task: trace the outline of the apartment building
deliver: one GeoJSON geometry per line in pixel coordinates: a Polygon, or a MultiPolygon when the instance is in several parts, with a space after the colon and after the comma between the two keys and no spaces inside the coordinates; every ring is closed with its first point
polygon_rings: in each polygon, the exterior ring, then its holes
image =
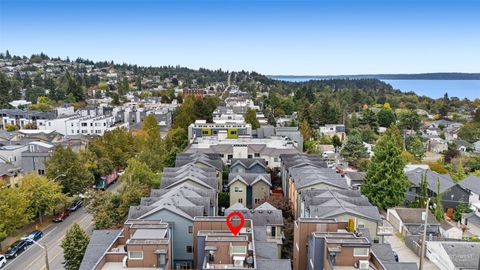
{"type": "Polygon", "coordinates": [[[418,268],[415,263],[402,263],[396,262],[393,253],[389,244],[379,244],[373,243],[370,237],[360,232],[361,230],[354,232],[349,231],[349,223],[333,219],[311,218],[299,218],[294,223],[293,270],[300,270],[306,269],[311,270],[330,270],[337,269],[354,270],[358,269],[367,270],[390,270],[394,269],[417,270],[418,268]]]}
{"type": "Polygon", "coordinates": [[[7,126],[10,125],[14,126],[20,129],[30,128],[34,128],[39,125],[38,121],[41,120],[53,119],[55,114],[48,112],[33,111],[14,109],[0,109],[0,129],[6,129],[7,126]]]}
{"type": "Polygon", "coordinates": [[[362,230],[367,233],[371,241],[375,243],[384,243],[384,236],[393,235],[393,228],[386,222],[382,218],[377,207],[372,205],[367,198],[363,197],[359,191],[355,190],[311,189],[312,190],[306,190],[301,194],[300,211],[299,216],[307,218],[311,217],[329,219],[333,218],[338,221],[349,222],[350,226],[356,230],[362,230]]]}
{"type": "Polygon", "coordinates": [[[349,189],[346,179],[339,173],[329,168],[320,168],[313,166],[307,166],[303,167],[296,167],[289,170],[290,175],[288,187],[288,197],[291,203],[296,217],[301,217],[301,196],[304,191],[315,189],[320,190],[327,189],[342,190],[349,189]]]}
{"type": "Polygon", "coordinates": [[[296,154],[301,153],[298,149],[296,143],[288,138],[284,137],[272,137],[263,139],[255,138],[248,138],[226,139],[211,136],[213,137],[204,137],[196,138],[189,146],[184,153],[206,153],[219,155],[224,163],[230,165],[232,159],[259,158],[264,159],[266,166],[272,169],[280,167],[280,155],[285,154],[296,154]]]}
{"type": "Polygon", "coordinates": [[[294,168],[300,168],[310,166],[321,168],[327,168],[327,164],[320,155],[314,154],[306,154],[299,152],[292,154],[284,154],[280,155],[280,174],[282,182],[282,187],[284,196],[288,196],[289,192],[289,180],[291,176],[290,170],[294,168]]]}
{"type": "Polygon", "coordinates": [[[262,203],[269,197],[271,192],[270,190],[272,185],[271,182],[271,178],[270,174],[244,173],[240,174],[236,173],[229,173],[229,179],[228,183],[230,198],[230,206],[236,203],[240,203],[248,208],[254,208],[258,206],[262,203]]]}
{"type": "Polygon", "coordinates": [[[95,230],[92,235],[79,269],[82,270],[112,270],[135,269],[144,269],[167,270],[171,269],[172,248],[171,247],[171,233],[168,224],[160,220],[127,220],[124,224],[123,228],[118,230],[95,230]]]}
{"type": "Polygon", "coordinates": [[[43,130],[54,130],[59,133],[63,135],[69,136],[74,135],[97,135],[101,136],[107,131],[121,126],[115,126],[115,118],[112,116],[101,115],[99,116],[83,116],[77,115],[68,117],[47,120],[43,120],[39,121],[38,129],[43,130]]]}
{"type": "Polygon", "coordinates": [[[252,129],[251,124],[245,123],[244,122],[238,123],[229,122],[221,123],[207,123],[206,120],[196,120],[195,123],[190,124],[188,128],[188,135],[189,141],[199,137],[220,136],[225,133],[227,139],[233,139],[246,136],[251,138],[252,134],[252,129]]]}
{"type": "MultiPolygon", "coordinates": [[[[261,250],[257,245],[256,237],[254,234],[253,221],[246,218],[243,227],[237,235],[233,235],[227,227],[225,217],[196,217],[194,223],[194,263],[195,269],[201,270],[214,269],[227,269],[231,270],[235,269],[282,270],[287,270],[291,269],[290,260],[283,260],[277,257],[276,253],[267,256],[268,258],[263,257],[269,250],[261,250]]],[[[233,226],[238,225],[238,220],[232,220],[233,226]]]]}

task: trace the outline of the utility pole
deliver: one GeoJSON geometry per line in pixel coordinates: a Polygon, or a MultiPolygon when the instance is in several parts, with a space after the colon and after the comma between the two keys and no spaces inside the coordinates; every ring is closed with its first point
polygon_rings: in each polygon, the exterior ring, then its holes
{"type": "Polygon", "coordinates": [[[425,212],[424,228],[423,233],[421,249],[421,253],[419,265],[419,270],[423,270],[424,261],[425,253],[426,231],[427,232],[428,213],[429,204],[430,202],[430,198],[428,198],[426,203],[425,212]]]}
{"type": "Polygon", "coordinates": [[[46,245],[42,245],[37,242],[36,241],[32,239],[33,243],[40,247],[41,248],[45,251],[45,262],[46,270],[50,270],[49,265],[48,252],[47,247],[46,245]]]}

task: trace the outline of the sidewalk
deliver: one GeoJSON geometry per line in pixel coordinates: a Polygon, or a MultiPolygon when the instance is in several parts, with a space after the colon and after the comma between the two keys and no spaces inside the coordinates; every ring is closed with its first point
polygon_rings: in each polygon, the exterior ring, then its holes
{"type": "Polygon", "coordinates": [[[48,216],[44,216],[43,219],[43,224],[40,226],[38,223],[38,218],[36,221],[29,224],[18,230],[16,234],[8,237],[0,243],[0,252],[4,252],[9,246],[17,240],[33,231],[38,229],[40,230],[44,230],[50,226],[52,222],[52,216],[50,215],[48,216]]]}
{"type": "MultiPolygon", "coordinates": [[[[418,266],[419,262],[419,256],[418,256],[414,253],[406,246],[404,242],[395,235],[391,236],[386,236],[386,238],[387,242],[391,244],[392,249],[398,254],[399,260],[401,262],[413,262],[417,263],[418,266]]],[[[428,260],[428,258],[425,258],[424,265],[424,270],[438,270],[440,269],[433,264],[433,263],[428,260]]]]}

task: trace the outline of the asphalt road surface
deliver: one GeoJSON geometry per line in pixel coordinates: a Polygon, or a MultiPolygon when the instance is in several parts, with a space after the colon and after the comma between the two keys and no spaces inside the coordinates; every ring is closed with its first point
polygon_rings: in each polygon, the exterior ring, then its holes
{"type": "MultiPolygon", "coordinates": [[[[37,242],[44,246],[47,246],[50,270],[55,270],[64,269],[63,264],[63,250],[60,245],[65,236],[66,232],[75,222],[91,236],[94,226],[91,215],[87,213],[85,207],[83,207],[74,212],[62,222],[50,224],[47,228],[43,229],[44,236],[37,242]]],[[[45,270],[46,268],[45,251],[40,247],[34,244],[32,244],[16,258],[8,261],[4,269],[7,270],[45,270]]],[[[118,181],[107,189],[111,191],[116,191],[120,185],[118,181]]]]}

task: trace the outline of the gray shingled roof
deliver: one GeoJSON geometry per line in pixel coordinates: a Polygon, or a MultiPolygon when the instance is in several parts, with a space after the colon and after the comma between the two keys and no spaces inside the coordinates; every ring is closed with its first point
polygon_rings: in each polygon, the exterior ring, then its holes
{"type": "Polygon", "coordinates": [[[251,219],[254,226],[279,225],[283,225],[283,216],[282,211],[273,207],[268,203],[266,202],[252,210],[250,210],[242,205],[237,203],[226,209],[225,216],[232,212],[238,212],[242,213],[245,219],[251,219]]]}
{"type": "Polygon", "coordinates": [[[255,238],[255,248],[257,261],[259,259],[279,259],[278,256],[278,247],[276,242],[259,241],[255,238]]]}
{"type": "Polygon", "coordinates": [[[462,188],[467,189],[471,191],[476,194],[480,194],[480,177],[475,175],[471,174],[459,183],[459,184],[462,188]]]}
{"type": "MultiPolygon", "coordinates": [[[[422,219],[422,214],[426,211],[422,208],[394,208],[398,215],[401,219],[403,223],[408,224],[423,224],[424,222],[422,219]]],[[[435,218],[433,214],[429,211],[428,214],[428,224],[431,225],[440,225],[440,224],[435,218]]]]}
{"type": "Polygon", "coordinates": [[[329,168],[321,168],[310,166],[299,168],[291,168],[290,173],[294,181],[295,189],[298,190],[314,185],[323,183],[329,185],[334,186],[341,189],[348,189],[349,187],[345,178],[340,174],[329,168]]]}
{"type": "Polygon", "coordinates": [[[223,169],[223,161],[221,160],[221,156],[217,154],[208,153],[204,153],[196,151],[188,153],[180,153],[176,155],[176,159],[175,166],[178,167],[185,165],[189,163],[199,163],[197,162],[203,163],[212,167],[218,170],[218,171],[222,171],[223,169]]]}
{"type": "Polygon", "coordinates": [[[82,261],[79,270],[89,270],[94,269],[95,266],[102,257],[103,255],[116,239],[119,234],[120,234],[121,230],[94,230],[82,261]]]}
{"type": "Polygon", "coordinates": [[[247,169],[252,167],[253,165],[258,164],[263,167],[266,168],[266,164],[265,159],[261,158],[242,158],[238,159],[231,159],[231,166],[229,167],[233,167],[236,163],[240,164],[247,169]]]}
{"type": "Polygon", "coordinates": [[[450,258],[456,269],[479,269],[480,243],[468,242],[447,242],[442,244],[442,246],[450,258]]]}
{"type": "Polygon", "coordinates": [[[362,217],[368,219],[377,221],[381,220],[381,217],[377,207],[373,206],[368,200],[368,199],[362,196],[359,191],[351,190],[306,190],[302,196],[305,208],[308,213],[306,216],[322,218],[333,218],[345,214],[362,217]]]}
{"type": "Polygon", "coordinates": [[[435,193],[437,192],[437,186],[438,180],[440,183],[440,192],[442,193],[448,190],[455,185],[454,181],[449,174],[440,174],[436,172],[430,170],[426,170],[419,168],[406,172],[405,174],[410,182],[416,187],[419,187],[421,182],[422,177],[425,173],[427,177],[428,188],[435,193]]]}
{"type": "Polygon", "coordinates": [[[267,184],[271,186],[271,178],[270,174],[266,174],[248,173],[239,174],[235,173],[230,173],[229,176],[229,182],[228,180],[229,185],[236,181],[241,181],[245,183],[248,186],[260,181],[266,182],[267,184]]]}
{"type": "Polygon", "coordinates": [[[326,163],[320,155],[316,154],[307,154],[299,153],[297,154],[284,154],[280,155],[280,159],[282,160],[282,164],[288,169],[293,167],[300,166],[311,165],[311,166],[327,168],[327,164],[326,163]]]}

